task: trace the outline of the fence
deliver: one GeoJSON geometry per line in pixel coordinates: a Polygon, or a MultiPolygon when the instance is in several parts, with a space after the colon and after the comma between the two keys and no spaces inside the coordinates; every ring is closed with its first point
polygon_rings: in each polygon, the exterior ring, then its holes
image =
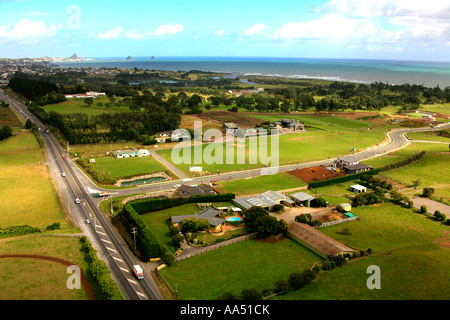
{"type": "Polygon", "coordinates": [[[246,240],[254,238],[257,236],[257,233],[254,233],[235,238],[211,245],[207,247],[201,248],[198,249],[191,253],[177,257],[176,261],[179,261],[193,257],[197,255],[205,253],[214,250],[230,245],[236,243],[246,240]]]}
{"type": "Polygon", "coordinates": [[[320,228],[325,227],[342,223],[358,219],[358,217],[353,217],[349,218],[341,220],[337,220],[330,222],[324,223],[321,225],[316,227],[316,228],[320,228]]]}
{"type": "MultiPolygon", "coordinates": [[[[299,187],[290,189],[282,190],[281,190],[277,192],[284,193],[289,193],[303,190],[307,190],[308,188],[308,186],[301,186],[303,187],[299,187]]],[[[246,195],[236,196],[236,199],[240,199],[244,198],[260,196],[262,194],[254,194],[250,195],[246,195]]]]}

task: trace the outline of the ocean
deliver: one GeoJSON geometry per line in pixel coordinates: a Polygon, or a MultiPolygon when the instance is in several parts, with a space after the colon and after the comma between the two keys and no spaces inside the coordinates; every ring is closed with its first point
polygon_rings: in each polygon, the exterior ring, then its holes
{"type": "Polygon", "coordinates": [[[349,60],[327,59],[285,58],[247,58],[213,57],[174,57],[168,58],[160,57],[156,59],[146,58],[135,58],[129,61],[122,58],[99,58],[92,61],[60,62],[56,64],[63,67],[106,67],[132,69],[136,67],[140,69],[175,71],[179,70],[184,71],[196,70],[226,73],[231,73],[237,76],[256,75],[261,75],[283,77],[298,79],[319,79],[335,81],[344,81],[364,83],[382,82],[392,84],[412,84],[423,85],[427,87],[434,87],[439,86],[443,89],[450,85],[450,62],[399,61],[387,60],[349,60]]]}

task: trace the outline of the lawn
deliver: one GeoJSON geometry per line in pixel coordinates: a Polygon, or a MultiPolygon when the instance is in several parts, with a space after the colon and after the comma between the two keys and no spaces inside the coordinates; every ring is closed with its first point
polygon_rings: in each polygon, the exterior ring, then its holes
{"type": "Polygon", "coordinates": [[[243,179],[226,182],[218,182],[219,189],[226,193],[233,193],[237,195],[248,195],[260,193],[270,190],[276,191],[290,189],[304,186],[308,185],[305,182],[294,176],[290,174],[286,173],[278,173],[280,174],[261,176],[249,179],[243,179]]]}
{"type": "Polygon", "coordinates": [[[219,169],[219,173],[264,167],[266,165],[283,165],[321,160],[349,154],[352,148],[360,150],[382,142],[390,128],[386,126],[370,130],[354,130],[350,132],[344,131],[339,132],[319,131],[285,135],[278,136],[279,139],[268,136],[267,145],[262,140],[252,139],[252,144],[246,139],[245,147],[236,144],[233,146],[219,143],[205,144],[198,147],[186,147],[179,149],[161,150],[157,152],[170,161],[174,163],[172,152],[181,158],[182,163],[175,165],[188,174],[190,166],[202,166],[204,172],[216,173],[219,169]],[[243,154],[242,160],[243,164],[237,164],[237,154],[243,154]],[[232,164],[227,163],[227,157],[234,154],[234,160],[232,164]],[[199,162],[194,156],[197,152],[202,156],[199,162]],[[259,145],[267,146],[267,154],[261,149],[259,145]],[[254,156],[256,161],[250,161],[254,156]],[[262,156],[258,155],[262,150],[262,156]]]}
{"type": "Polygon", "coordinates": [[[255,288],[261,292],[265,289],[274,287],[275,282],[279,280],[287,280],[290,274],[294,272],[300,272],[309,267],[315,262],[323,260],[321,258],[304,247],[290,239],[285,239],[276,243],[264,243],[257,240],[246,240],[181,261],[161,270],[161,273],[173,289],[177,288],[179,300],[213,300],[228,291],[239,295],[243,289],[255,288]]]}
{"type": "Polygon", "coordinates": [[[141,215],[142,219],[151,232],[156,236],[160,243],[165,245],[174,253],[176,249],[172,241],[170,232],[168,219],[172,216],[181,215],[188,215],[196,213],[201,211],[197,206],[197,204],[187,204],[181,206],[141,215]]]}
{"type": "Polygon", "coordinates": [[[354,208],[352,212],[362,219],[358,221],[353,221],[320,229],[324,233],[348,245],[364,250],[371,248],[374,253],[369,257],[352,261],[346,265],[329,272],[322,271],[316,281],[312,285],[300,290],[278,298],[288,300],[315,300],[320,299],[353,300],[382,299],[388,300],[405,299],[449,299],[450,271],[447,264],[450,260],[450,250],[448,246],[440,245],[437,241],[445,232],[449,236],[450,228],[439,224],[409,210],[389,204],[382,205],[354,208]],[[381,290],[369,290],[365,284],[369,276],[366,272],[369,265],[378,265],[381,270],[381,290]],[[347,227],[351,235],[336,234],[337,231],[347,227]]]}
{"type": "Polygon", "coordinates": [[[33,134],[28,131],[23,130],[19,132],[14,136],[0,142],[0,168],[12,167],[28,165],[36,165],[43,160],[43,154],[33,134]]]}
{"type": "Polygon", "coordinates": [[[417,140],[434,141],[441,142],[450,143],[450,138],[448,138],[436,135],[434,132],[411,132],[406,135],[411,139],[417,140]]]}
{"type": "Polygon", "coordinates": [[[139,157],[128,158],[118,159],[111,156],[105,156],[96,158],[96,162],[99,167],[103,168],[107,172],[114,178],[119,178],[136,176],[154,173],[159,172],[166,171],[166,168],[151,156],[139,158],[139,157]]]}
{"type": "MultiPolygon", "coordinates": [[[[0,299],[5,300],[87,300],[88,298],[84,289],[78,290],[68,290],[66,283],[69,276],[66,266],[56,263],[42,260],[24,259],[0,259],[0,299]]],[[[81,252],[81,245],[78,238],[55,238],[37,236],[36,237],[6,240],[0,242],[0,255],[16,254],[37,255],[41,255],[60,258],[72,262],[83,270],[87,270],[87,265],[81,252]]]]}
{"type": "Polygon", "coordinates": [[[105,113],[124,112],[131,112],[127,106],[121,106],[113,105],[109,108],[104,107],[98,107],[97,104],[99,102],[105,105],[105,103],[109,103],[109,98],[101,97],[100,98],[94,99],[94,103],[90,107],[84,103],[84,99],[69,99],[66,101],[61,103],[44,106],[43,108],[48,114],[51,110],[57,112],[61,114],[82,113],[89,115],[89,116],[105,114],[105,113]]]}

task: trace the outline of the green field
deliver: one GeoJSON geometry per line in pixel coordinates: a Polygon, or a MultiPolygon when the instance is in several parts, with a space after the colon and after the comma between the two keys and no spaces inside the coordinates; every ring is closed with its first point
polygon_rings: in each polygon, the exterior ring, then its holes
{"type": "Polygon", "coordinates": [[[23,131],[20,135],[8,138],[0,143],[0,201],[2,208],[0,215],[0,226],[4,227],[8,226],[28,224],[34,227],[44,228],[49,225],[57,222],[61,223],[62,228],[67,228],[68,225],[64,217],[48,174],[47,168],[42,165],[43,158],[43,154],[33,134],[23,131]]]}
{"type": "Polygon", "coordinates": [[[261,193],[270,190],[276,191],[296,188],[298,187],[307,186],[307,183],[292,175],[287,173],[278,173],[280,174],[262,176],[249,179],[245,179],[235,180],[227,182],[218,182],[219,189],[226,193],[233,193],[237,195],[247,195],[261,193]]]}
{"type": "Polygon", "coordinates": [[[346,265],[328,272],[322,271],[316,281],[309,286],[299,291],[293,292],[278,298],[288,300],[314,300],[321,299],[354,300],[381,299],[385,300],[414,299],[449,299],[450,271],[446,266],[450,260],[450,248],[436,242],[446,233],[448,238],[449,228],[439,224],[409,210],[388,204],[382,206],[355,208],[352,212],[362,219],[320,229],[323,232],[338,240],[351,246],[364,250],[371,248],[374,253],[369,257],[352,261],[346,265]],[[378,265],[381,270],[381,290],[369,290],[365,284],[369,276],[366,272],[369,265],[378,265]],[[351,235],[340,235],[335,232],[344,228],[349,229],[351,235]]]}
{"type": "Polygon", "coordinates": [[[114,178],[119,178],[136,176],[158,172],[166,171],[166,168],[151,156],[147,157],[138,158],[138,157],[118,159],[111,156],[105,156],[96,158],[96,162],[98,166],[104,169],[114,178]]]}
{"type": "MultiPolygon", "coordinates": [[[[256,141],[255,145],[249,145],[249,139],[246,139],[245,146],[229,146],[220,143],[204,144],[199,147],[186,147],[179,149],[182,151],[176,153],[182,156],[187,152],[186,160],[176,166],[188,174],[189,167],[198,165],[203,167],[203,171],[211,173],[223,172],[238,171],[263,167],[265,162],[271,165],[277,164],[274,160],[279,159],[279,165],[283,165],[321,160],[332,158],[349,154],[352,148],[360,150],[382,142],[391,127],[385,126],[368,131],[368,130],[339,131],[334,132],[328,131],[318,131],[285,135],[279,136],[279,144],[276,140],[269,136],[267,140],[267,153],[269,161],[265,161],[259,156],[261,143],[256,138],[251,141],[256,141]],[[236,157],[238,153],[244,154],[245,159],[244,164],[237,164],[236,157]],[[196,152],[196,148],[201,148],[201,162],[197,162],[194,156],[196,152]],[[234,153],[234,160],[233,164],[227,164],[226,156],[234,153]],[[250,160],[250,155],[256,157],[256,163],[250,160]],[[277,157],[275,152],[272,154],[272,150],[277,151],[279,156],[277,157]]],[[[158,153],[167,159],[172,162],[172,149],[158,151],[158,153]]]]}
{"type": "Polygon", "coordinates": [[[181,261],[161,270],[161,273],[173,289],[177,288],[179,300],[213,300],[228,291],[240,295],[242,289],[255,288],[261,292],[267,288],[273,288],[277,280],[287,280],[290,274],[294,272],[300,272],[309,267],[315,262],[323,260],[321,258],[299,244],[289,239],[285,239],[276,243],[265,243],[255,240],[247,240],[215,250],[181,261]]]}
{"type": "MultiPolygon", "coordinates": [[[[433,149],[435,150],[440,148],[441,152],[427,152],[423,158],[408,166],[385,172],[382,175],[400,182],[406,186],[410,186],[414,180],[420,179],[421,183],[420,187],[430,187],[444,184],[450,184],[450,168],[444,164],[448,164],[450,160],[450,153],[448,150],[448,145],[444,144],[433,144],[433,149]]],[[[422,148],[428,144],[418,143],[418,147],[422,148]]]]}
{"type": "Polygon", "coordinates": [[[51,110],[57,112],[61,114],[82,113],[86,114],[90,116],[96,115],[100,115],[105,113],[124,112],[130,112],[129,107],[125,106],[121,106],[113,105],[107,109],[105,106],[101,107],[96,106],[98,102],[102,103],[104,105],[109,102],[109,98],[103,97],[99,97],[101,98],[94,99],[94,103],[90,107],[84,103],[84,99],[69,99],[66,101],[61,103],[44,106],[43,108],[48,114],[51,110]]]}
{"type": "Polygon", "coordinates": [[[417,140],[432,141],[441,142],[450,143],[450,138],[448,138],[436,135],[434,132],[430,132],[426,133],[422,132],[412,132],[407,134],[407,136],[411,139],[417,140]]]}
{"type": "MultiPolygon", "coordinates": [[[[68,278],[67,267],[58,263],[41,260],[25,259],[0,259],[0,300],[88,300],[87,295],[83,287],[79,290],[68,290],[66,283],[68,278]]],[[[69,261],[78,266],[83,270],[87,270],[87,265],[81,252],[81,245],[79,239],[75,238],[65,238],[61,237],[55,238],[37,236],[18,239],[5,240],[0,243],[0,255],[18,254],[33,255],[41,255],[51,257],[55,257],[69,261]]]]}

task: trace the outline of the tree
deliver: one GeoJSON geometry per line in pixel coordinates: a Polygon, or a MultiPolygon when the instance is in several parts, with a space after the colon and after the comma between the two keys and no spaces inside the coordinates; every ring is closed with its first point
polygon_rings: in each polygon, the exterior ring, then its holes
{"type": "Polygon", "coordinates": [[[26,129],[31,129],[33,123],[32,122],[30,119],[27,119],[25,125],[26,129]]]}
{"type": "Polygon", "coordinates": [[[279,294],[285,294],[289,292],[291,288],[289,282],[285,280],[278,280],[275,285],[274,291],[279,294]]]}
{"type": "Polygon", "coordinates": [[[424,205],[423,204],[420,208],[420,212],[423,214],[426,214],[428,211],[427,207],[424,205]]]}
{"type": "Polygon", "coordinates": [[[256,224],[255,231],[257,231],[259,237],[263,238],[267,237],[271,235],[275,235],[279,233],[279,229],[278,222],[277,218],[273,217],[269,215],[267,215],[260,217],[256,222],[256,224]]]}
{"type": "Polygon", "coordinates": [[[429,188],[425,188],[424,187],[423,192],[422,196],[424,197],[428,197],[427,198],[432,196],[435,192],[435,189],[430,187],[429,188]]]}
{"type": "Polygon", "coordinates": [[[421,179],[417,179],[412,181],[412,186],[416,189],[421,183],[421,179]]]}
{"type": "Polygon", "coordinates": [[[94,99],[90,97],[88,98],[84,98],[84,103],[88,105],[89,108],[94,102],[94,99]]]}
{"type": "Polygon", "coordinates": [[[0,141],[5,139],[11,136],[12,134],[12,129],[8,126],[4,125],[1,129],[0,127],[0,141]]]}

